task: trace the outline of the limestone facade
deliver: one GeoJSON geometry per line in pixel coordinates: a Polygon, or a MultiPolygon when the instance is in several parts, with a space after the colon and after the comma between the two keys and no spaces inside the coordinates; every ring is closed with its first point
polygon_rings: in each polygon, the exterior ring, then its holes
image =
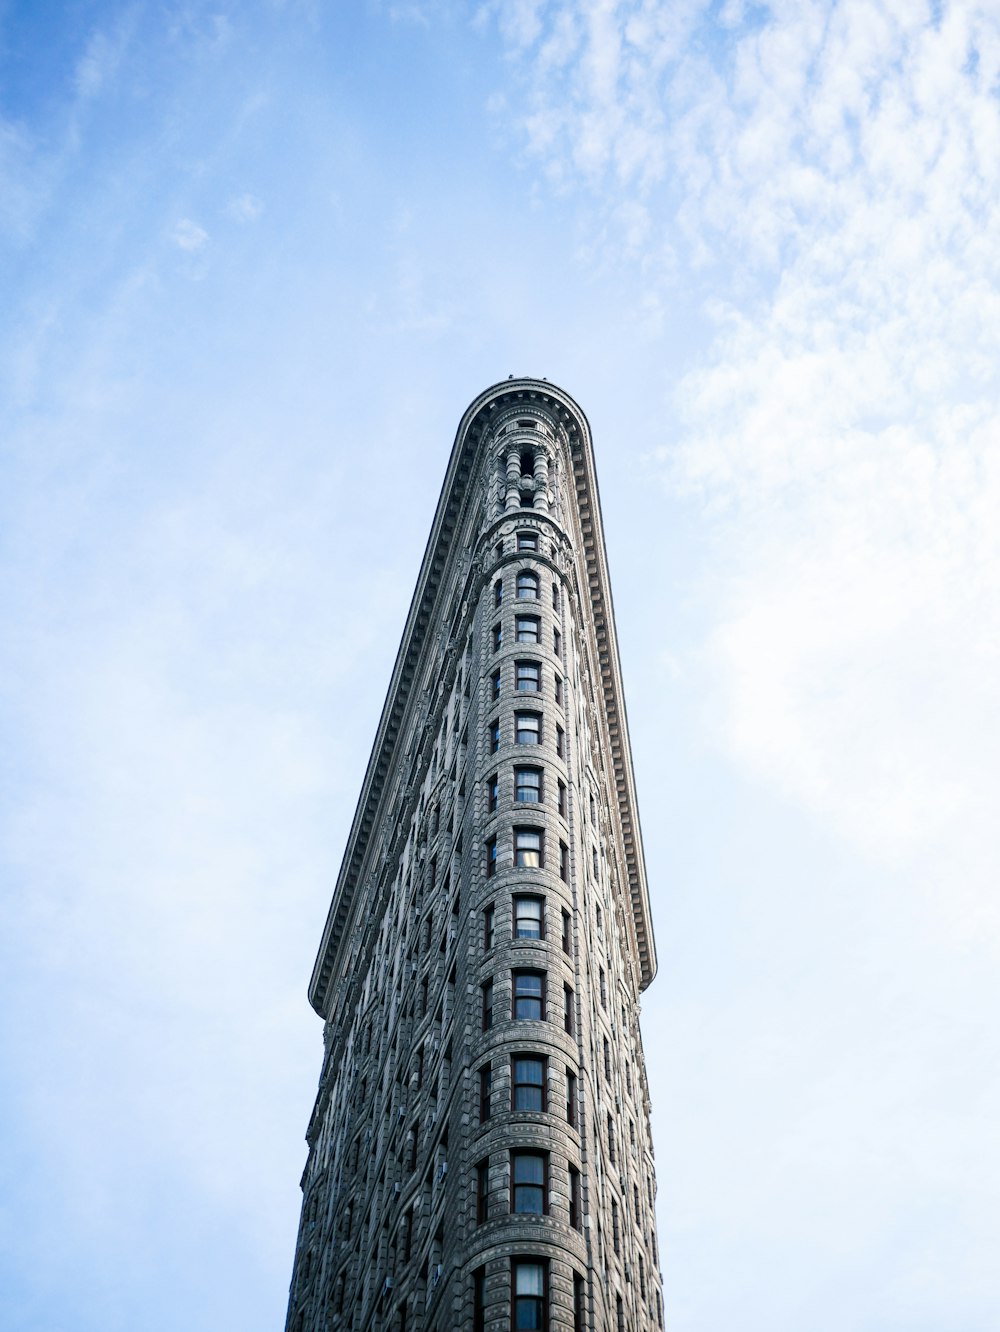
{"type": "Polygon", "coordinates": [[[506,380],[477,397],[460,424],[310,986],[310,1001],[324,1019],[325,1058],[307,1137],[309,1148],[287,1323],[288,1332],[494,1332],[538,1328],[554,1332],[649,1332],[662,1326],[649,1098],[638,1023],[638,997],[655,973],[655,955],[589,426],[573,399],[544,380],[506,380]]]}

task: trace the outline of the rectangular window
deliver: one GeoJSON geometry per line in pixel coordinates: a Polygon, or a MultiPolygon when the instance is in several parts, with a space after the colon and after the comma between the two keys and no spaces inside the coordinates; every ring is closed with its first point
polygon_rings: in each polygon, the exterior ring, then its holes
{"type": "Polygon", "coordinates": [[[572,988],[568,985],[564,985],[564,1029],[566,1033],[573,1036],[575,1027],[574,1016],[575,1012],[574,1003],[574,994],[572,988]]]}
{"type": "Polygon", "coordinates": [[[610,1046],[607,1038],[603,1037],[603,1059],[605,1079],[610,1080],[611,1074],[610,1046]]]}
{"type": "Polygon", "coordinates": [[[543,1215],[547,1213],[547,1157],[543,1153],[515,1151],[511,1153],[511,1178],[512,1182],[511,1211],[516,1214],[543,1215]]]}
{"type": "Polygon", "coordinates": [[[488,1218],[489,1176],[489,1162],[487,1158],[476,1164],[476,1225],[482,1225],[488,1218]]]}
{"type": "Polygon", "coordinates": [[[486,841],[485,845],[486,855],[486,878],[492,878],[496,871],[497,857],[497,842],[495,836],[486,841]]]}
{"type": "Polygon", "coordinates": [[[515,663],[515,686],[517,692],[540,692],[541,686],[541,668],[539,663],[531,660],[522,660],[515,663]]]}
{"type": "Polygon", "coordinates": [[[483,939],[484,948],[487,952],[493,948],[495,941],[495,908],[493,904],[485,906],[483,920],[484,924],[483,939]]]}
{"type": "MultiPolygon", "coordinates": [[[[607,1119],[608,1150],[610,1163],[613,1167],[616,1163],[616,1151],[613,1116],[609,1111],[607,1119]]],[[[618,1251],[616,1243],[616,1252],[618,1251]]]]}
{"type": "Polygon", "coordinates": [[[494,584],[494,605],[499,608],[502,604],[503,598],[503,583],[502,579],[497,579],[494,584]]]}
{"type": "Polygon", "coordinates": [[[553,651],[555,656],[557,657],[561,656],[561,634],[559,629],[553,629],[553,651]]]}
{"type": "Polygon", "coordinates": [[[568,846],[564,843],[560,841],[560,849],[559,870],[560,878],[565,882],[569,882],[569,853],[568,846]]]}
{"type": "Polygon", "coordinates": [[[499,782],[498,774],[494,773],[487,779],[488,813],[496,812],[498,802],[499,782]]]}
{"type": "Polygon", "coordinates": [[[502,645],[502,624],[498,623],[493,626],[492,633],[492,645],[494,651],[498,651],[502,645]]]}
{"type": "Polygon", "coordinates": [[[536,533],[530,532],[519,532],[517,536],[517,550],[520,552],[538,552],[538,538],[536,533]]]}
{"type": "Polygon", "coordinates": [[[536,1259],[516,1259],[512,1260],[512,1312],[511,1325],[515,1332],[547,1332],[548,1327],[547,1306],[547,1266],[536,1259]]]}
{"type": "Polygon", "coordinates": [[[518,939],[542,939],[544,935],[544,898],[537,896],[516,896],[513,902],[513,938],[518,939]]]}
{"type": "Polygon", "coordinates": [[[556,674],[554,678],[554,697],[557,705],[562,706],[563,702],[563,682],[562,677],[556,674]]]}
{"type": "Polygon", "coordinates": [[[561,944],[563,952],[570,956],[572,952],[572,925],[571,916],[569,912],[563,909],[561,915],[562,924],[561,937],[561,944]]]}
{"type": "Polygon", "coordinates": [[[577,1076],[572,1070],[567,1068],[566,1073],[566,1107],[567,1123],[573,1127],[577,1126],[577,1076]]]}
{"type": "Polygon", "coordinates": [[[607,1009],[607,991],[606,974],[604,968],[600,966],[599,971],[599,980],[600,1000],[603,1008],[607,1009]]]}
{"type": "Polygon", "coordinates": [[[485,1267],[480,1267],[473,1272],[473,1332],[485,1332],[486,1327],[485,1318],[485,1278],[486,1274],[485,1267]]]}
{"type": "Polygon", "coordinates": [[[565,819],[567,816],[567,785],[560,780],[557,787],[558,793],[558,813],[565,819]]]}
{"type": "Polygon", "coordinates": [[[500,747],[501,735],[500,722],[498,718],[492,721],[488,729],[488,738],[489,748],[491,753],[497,753],[500,747]]]}
{"type": "Polygon", "coordinates": [[[569,1165],[569,1224],[576,1229],[580,1229],[582,1225],[580,1179],[580,1172],[574,1167],[569,1165]]]}
{"type": "Polygon", "coordinates": [[[514,1055],[511,1060],[512,1070],[512,1110],[544,1112],[546,1108],[546,1061],[544,1057],[533,1055],[514,1055]]]}
{"type": "MultiPolygon", "coordinates": [[[[578,1273],[574,1272],[573,1279],[573,1326],[574,1332],[584,1332],[585,1298],[585,1284],[583,1276],[578,1273]]],[[[474,1332],[484,1332],[477,1328],[474,1332]]]]}
{"type": "Polygon", "coordinates": [[[545,1011],[545,973],[537,971],[515,970],[512,974],[512,1015],[515,1020],[544,1020],[545,1011]]]}
{"type": "Polygon", "coordinates": [[[491,1118],[492,1088],[492,1064],[487,1064],[479,1070],[479,1117],[480,1123],[485,1123],[491,1118]]]}
{"type": "Polygon", "coordinates": [[[541,714],[532,712],[516,712],[515,717],[515,743],[521,745],[537,745],[541,743],[542,727],[542,719],[541,714]]]}
{"type": "Polygon", "coordinates": [[[540,619],[536,616],[517,616],[515,620],[515,636],[517,642],[536,644],[540,643],[540,619]]]}
{"type": "Polygon", "coordinates": [[[492,978],[484,982],[481,987],[482,1001],[482,1030],[489,1030],[493,1024],[493,1002],[494,984],[492,978]]]}
{"type": "Polygon", "coordinates": [[[519,803],[541,803],[543,798],[543,774],[540,768],[522,768],[516,767],[514,771],[515,801],[519,803]]]}
{"type": "Polygon", "coordinates": [[[501,670],[497,669],[493,674],[492,679],[492,697],[495,702],[501,697],[502,681],[501,670]]]}
{"type": "Polygon", "coordinates": [[[557,725],[556,728],[556,754],[561,758],[565,758],[565,737],[563,728],[557,725]]]}
{"type": "MultiPolygon", "coordinates": [[[[616,1332],[626,1332],[625,1325],[623,1300],[620,1295],[616,1295],[616,1332]]],[[[618,1251],[618,1247],[616,1242],[616,1254],[618,1251]]]]}
{"type": "Polygon", "coordinates": [[[560,600],[559,587],[558,583],[553,582],[551,587],[552,595],[552,601],[553,609],[558,611],[560,600]]]}
{"type": "Polygon", "coordinates": [[[540,829],[514,828],[514,863],[517,868],[542,868],[544,864],[543,847],[543,833],[540,829]]]}

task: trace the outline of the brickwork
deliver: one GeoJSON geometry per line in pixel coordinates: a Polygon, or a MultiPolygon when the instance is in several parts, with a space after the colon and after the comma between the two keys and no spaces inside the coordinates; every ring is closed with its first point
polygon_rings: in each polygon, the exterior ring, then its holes
{"type": "Polygon", "coordinates": [[[324,1018],[325,1058],[307,1137],[309,1147],[287,1325],[288,1332],[500,1332],[537,1326],[553,1332],[645,1332],[662,1326],[648,1093],[638,1025],[638,997],[656,969],[589,432],[577,404],[545,381],[511,380],[480,395],[460,426],[311,985],[311,1001],[324,1018]]]}

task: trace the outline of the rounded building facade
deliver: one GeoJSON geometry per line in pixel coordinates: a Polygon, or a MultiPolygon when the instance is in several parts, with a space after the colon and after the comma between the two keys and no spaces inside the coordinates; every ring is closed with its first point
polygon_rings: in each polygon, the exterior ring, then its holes
{"type": "Polygon", "coordinates": [[[543,380],[508,380],[477,398],[460,425],[310,987],[311,1002],[325,1019],[323,1071],[307,1135],[309,1150],[287,1325],[289,1332],[351,1330],[634,1332],[662,1327],[648,1092],[638,1024],[639,996],[656,967],[589,427],[575,402],[543,380]]]}

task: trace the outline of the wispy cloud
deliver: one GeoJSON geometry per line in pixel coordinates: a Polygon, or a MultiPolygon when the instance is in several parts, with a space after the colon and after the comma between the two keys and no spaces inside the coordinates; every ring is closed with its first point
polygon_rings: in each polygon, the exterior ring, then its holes
{"type": "Polygon", "coordinates": [[[263,204],[257,197],[250,193],[244,193],[231,199],[226,207],[226,212],[229,217],[238,222],[243,224],[255,222],[260,216],[263,210],[263,204]]]}
{"type": "Polygon", "coordinates": [[[208,232],[201,226],[189,219],[185,218],[180,220],[176,225],[172,234],[173,241],[177,247],[189,253],[196,253],[202,250],[209,240],[208,232]]]}
{"type": "Polygon", "coordinates": [[[113,82],[124,57],[135,28],[136,12],[127,8],[121,15],[118,22],[110,28],[95,30],[76,64],[74,80],[75,91],[81,100],[88,101],[98,97],[113,82]]]}
{"type": "Polygon", "coordinates": [[[1000,110],[995,95],[1000,63],[1000,24],[995,7],[972,2],[948,5],[777,3],[767,7],[726,6],[721,32],[707,5],[587,4],[533,7],[500,25],[527,74],[528,108],[519,118],[524,146],[556,179],[589,192],[593,235],[649,264],[650,236],[668,232],[682,266],[661,265],[656,280],[666,293],[683,280],[700,290],[711,336],[676,391],[677,437],[658,451],[670,488],[697,494],[714,518],[720,559],[714,629],[705,649],[713,683],[708,708],[732,754],[877,856],[931,861],[949,911],[962,899],[976,930],[988,919],[1000,940],[1000,906],[985,868],[992,860],[986,808],[1000,802],[993,754],[1000,740],[996,687],[1000,633],[1000,552],[994,515],[1000,511],[1000,110]]]}

